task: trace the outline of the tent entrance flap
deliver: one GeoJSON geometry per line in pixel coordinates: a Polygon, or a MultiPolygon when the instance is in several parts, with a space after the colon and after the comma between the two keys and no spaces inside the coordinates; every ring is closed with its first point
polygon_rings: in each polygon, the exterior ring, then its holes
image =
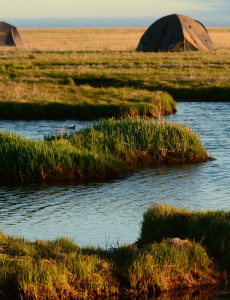
{"type": "Polygon", "coordinates": [[[12,27],[10,31],[11,33],[12,39],[14,43],[15,47],[16,45],[16,44],[14,40],[13,30],[12,27]]]}

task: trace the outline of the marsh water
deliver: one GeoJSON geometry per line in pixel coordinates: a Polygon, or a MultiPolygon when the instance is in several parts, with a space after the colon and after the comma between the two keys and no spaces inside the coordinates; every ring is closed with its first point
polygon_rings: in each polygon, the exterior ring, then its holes
{"type": "MultiPolygon", "coordinates": [[[[203,291],[198,289],[192,289],[180,291],[176,293],[162,293],[159,297],[148,299],[149,300],[176,300],[180,299],[193,300],[229,300],[230,298],[230,288],[226,286],[221,286],[217,287],[214,286],[207,288],[203,291]]],[[[147,298],[143,299],[140,298],[139,300],[147,300],[147,298]]]]}
{"type": "MultiPolygon", "coordinates": [[[[53,239],[64,235],[73,238],[78,245],[99,245],[103,247],[115,246],[122,243],[132,243],[138,238],[140,225],[143,213],[151,204],[164,202],[177,207],[205,210],[210,209],[230,209],[230,103],[217,103],[179,102],[177,114],[165,118],[170,121],[180,122],[192,127],[200,136],[206,149],[217,160],[210,162],[184,165],[168,166],[153,166],[141,169],[127,177],[114,180],[103,181],[97,180],[85,182],[51,182],[26,184],[20,183],[0,183],[0,230],[8,234],[22,236],[28,239],[53,239]]],[[[77,130],[86,126],[90,126],[93,122],[80,122],[75,120],[61,121],[8,121],[0,120],[0,130],[13,132],[32,139],[43,138],[44,134],[63,130],[72,131],[67,128],[75,125],[77,130]]]]}

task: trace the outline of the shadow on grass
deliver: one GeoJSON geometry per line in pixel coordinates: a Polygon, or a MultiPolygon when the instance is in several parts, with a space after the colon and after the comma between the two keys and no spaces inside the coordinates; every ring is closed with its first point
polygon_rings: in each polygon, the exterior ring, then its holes
{"type": "MultiPolygon", "coordinates": [[[[203,86],[192,86],[188,80],[184,81],[173,81],[169,82],[157,83],[147,83],[141,79],[132,79],[109,77],[92,77],[86,76],[81,78],[77,77],[73,77],[74,84],[78,86],[83,85],[88,85],[92,87],[131,87],[140,89],[144,89],[150,91],[160,91],[169,93],[172,97],[176,99],[180,99],[198,101],[205,102],[209,101],[218,102],[226,102],[230,101],[230,86],[209,86],[211,85],[203,86]],[[187,86],[179,86],[181,85],[185,85],[188,84],[187,86]]],[[[68,79],[64,79],[61,83],[68,83],[68,79]]]]}
{"type": "MultiPolygon", "coordinates": [[[[153,113],[150,104],[142,104],[130,105],[126,103],[122,104],[103,104],[97,105],[85,103],[83,105],[79,104],[68,104],[55,102],[49,103],[34,103],[6,102],[0,102],[0,118],[8,120],[10,119],[15,120],[19,119],[28,120],[42,120],[40,119],[49,120],[71,119],[84,120],[97,120],[103,118],[108,118],[113,117],[117,118],[131,116],[138,116],[153,117],[153,113]]],[[[165,110],[163,114],[170,114],[176,111],[173,107],[170,111],[165,110]]]]}

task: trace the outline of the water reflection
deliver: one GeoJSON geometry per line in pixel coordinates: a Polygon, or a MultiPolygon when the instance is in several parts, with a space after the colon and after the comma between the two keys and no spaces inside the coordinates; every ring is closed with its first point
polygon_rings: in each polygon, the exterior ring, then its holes
{"type": "Polygon", "coordinates": [[[60,121],[54,120],[17,120],[13,121],[9,120],[0,120],[0,130],[4,132],[9,131],[16,134],[20,134],[21,136],[30,138],[35,139],[43,139],[44,135],[53,134],[57,132],[71,132],[75,131],[69,128],[75,125],[75,129],[76,131],[87,126],[90,126],[94,122],[87,121],[65,120],[58,120],[60,121]]]}
{"type": "MultiPolygon", "coordinates": [[[[204,145],[216,160],[211,162],[196,164],[169,166],[153,166],[149,168],[144,168],[125,178],[107,181],[67,182],[49,182],[38,184],[10,184],[2,183],[0,189],[0,215],[1,231],[15,235],[21,235],[27,238],[51,239],[64,235],[74,238],[79,245],[93,244],[97,245],[114,244],[126,242],[131,243],[135,241],[139,234],[139,227],[143,213],[150,204],[165,202],[178,207],[184,207],[190,209],[230,209],[230,173],[229,168],[230,146],[229,132],[230,120],[230,103],[178,103],[178,113],[167,118],[190,125],[199,133],[204,145]]],[[[64,121],[36,121],[29,123],[25,121],[0,121],[0,130],[11,131],[34,138],[42,138],[43,133],[50,133],[54,129],[61,129],[64,121]],[[30,130],[26,130],[29,126],[30,130]]],[[[83,127],[90,123],[65,120],[66,127],[75,124],[78,129],[83,127]]]]}
{"type": "Polygon", "coordinates": [[[228,286],[207,286],[204,288],[196,288],[192,289],[192,288],[179,291],[175,292],[165,292],[158,296],[151,297],[144,295],[146,296],[140,296],[137,298],[125,298],[121,297],[117,299],[120,300],[152,300],[176,300],[180,299],[185,300],[229,300],[230,298],[230,287],[228,286]]]}

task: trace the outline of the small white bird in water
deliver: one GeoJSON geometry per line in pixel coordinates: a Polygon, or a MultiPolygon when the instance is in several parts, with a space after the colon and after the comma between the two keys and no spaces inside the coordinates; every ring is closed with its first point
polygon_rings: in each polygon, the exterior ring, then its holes
{"type": "Polygon", "coordinates": [[[75,125],[71,127],[67,127],[67,129],[71,129],[75,130],[75,125]]]}

